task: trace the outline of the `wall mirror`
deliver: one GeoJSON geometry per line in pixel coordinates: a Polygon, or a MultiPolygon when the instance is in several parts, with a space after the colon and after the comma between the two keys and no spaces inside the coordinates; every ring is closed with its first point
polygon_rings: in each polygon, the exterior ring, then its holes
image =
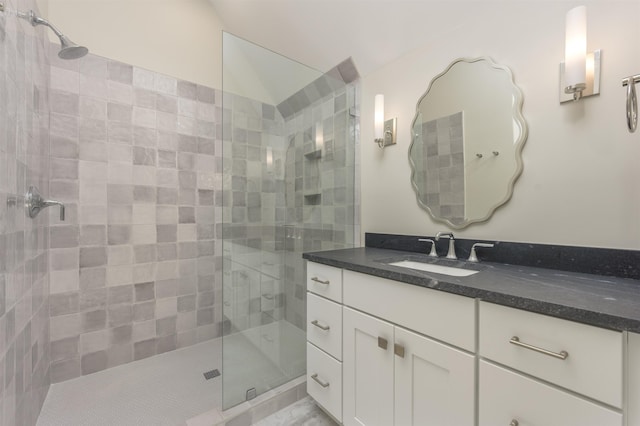
{"type": "Polygon", "coordinates": [[[512,195],[514,184],[522,171],[521,151],[527,137],[527,127],[522,112],[523,97],[521,91],[514,83],[511,71],[507,67],[496,64],[489,58],[483,57],[474,59],[459,59],[450,64],[447,69],[432,80],[426,92],[417,103],[416,114],[412,124],[412,140],[409,152],[409,160],[412,171],[411,181],[419,204],[436,220],[442,222],[455,229],[461,229],[473,223],[486,221],[498,207],[507,202],[512,195]]]}

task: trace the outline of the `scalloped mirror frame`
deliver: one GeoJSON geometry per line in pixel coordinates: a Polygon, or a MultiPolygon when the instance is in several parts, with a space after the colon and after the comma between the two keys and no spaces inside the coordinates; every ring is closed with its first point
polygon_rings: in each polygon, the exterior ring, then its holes
{"type": "Polygon", "coordinates": [[[427,90],[419,99],[416,105],[416,114],[411,125],[411,142],[408,152],[408,156],[411,169],[411,184],[416,194],[416,198],[419,206],[428,212],[434,221],[444,224],[453,229],[462,229],[472,224],[487,221],[497,209],[507,203],[512,196],[515,183],[523,171],[523,165],[521,153],[527,139],[528,133],[527,124],[522,113],[524,98],[521,90],[515,83],[512,72],[508,67],[495,63],[491,58],[485,56],[476,58],[459,58],[453,61],[444,71],[433,78],[430,83],[427,90]],[[508,178],[507,190],[504,196],[490,208],[484,216],[476,218],[466,218],[462,223],[453,223],[449,218],[437,216],[421,198],[421,193],[416,180],[416,167],[411,156],[412,150],[419,135],[414,131],[417,120],[421,117],[420,106],[422,101],[428,96],[436,81],[447,74],[455,65],[462,62],[470,64],[483,61],[492,69],[505,72],[511,84],[511,89],[513,96],[512,120],[520,131],[518,138],[513,143],[514,148],[515,172],[508,178]]]}

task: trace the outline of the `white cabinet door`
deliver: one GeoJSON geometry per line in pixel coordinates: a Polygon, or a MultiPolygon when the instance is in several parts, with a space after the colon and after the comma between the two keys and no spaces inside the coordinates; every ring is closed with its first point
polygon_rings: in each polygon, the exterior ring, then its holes
{"type": "Polygon", "coordinates": [[[394,357],[393,353],[394,337],[394,327],[389,323],[345,307],[343,313],[343,393],[344,397],[343,414],[343,421],[344,425],[388,426],[393,425],[394,381],[394,357]]]}
{"type": "Polygon", "coordinates": [[[395,333],[395,343],[397,347],[395,361],[395,426],[473,426],[475,421],[475,360],[473,356],[396,326],[395,333]]]}
{"type": "Polygon", "coordinates": [[[640,334],[628,333],[628,367],[629,371],[628,390],[628,401],[627,406],[628,411],[627,426],[640,426],[640,334]]]}
{"type": "Polygon", "coordinates": [[[553,387],[481,360],[479,370],[479,426],[511,425],[535,426],[622,426],[622,414],[553,387]]]}

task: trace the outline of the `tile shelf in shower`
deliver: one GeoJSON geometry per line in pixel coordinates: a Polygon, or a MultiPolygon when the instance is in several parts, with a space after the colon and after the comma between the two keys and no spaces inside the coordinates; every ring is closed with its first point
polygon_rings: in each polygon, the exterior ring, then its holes
{"type": "Polygon", "coordinates": [[[314,151],[304,154],[307,159],[311,160],[318,159],[322,157],[322,150],[320,149],[315,151],[314,151]]]}
{"type": "Polygon", "coordinates": [[[319,205],[321,201],[321,193],[306,193],[304,194],[305,204],[308,205],[319,205]]]}

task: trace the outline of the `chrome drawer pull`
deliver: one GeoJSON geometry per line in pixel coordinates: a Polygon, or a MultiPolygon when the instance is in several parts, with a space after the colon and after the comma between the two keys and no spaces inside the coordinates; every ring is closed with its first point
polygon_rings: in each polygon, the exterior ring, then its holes
{"type": "Polygon", "coordinates": [[[512,420],[509,425],[510,426],[519,426],[519,422],[515,419],[512,419],[512,420]]]}
{"type": "Polygon", "coordinates": [[[569,356],[568,352],[564,350],[558,353],[554,352],[541,348],[525,343],[521,342],[517,336],[513,336],[509,342],[512,344],[528,349],[559,359],[564,360],[569,356]]]}
{"type": "Polygon", "coordinates": [[[324,281],[319,279],[320,278],[315,277],[311,278],[312,281],[325,285],[329,285],[330,283],[330,281],[328,280],[324,281]]]}
{"type": "Polygon", "coordinates": [[[328,331],[330,328],[330,326],[324,326],[320,324],[319,323],[317,320],[313,320],[312,322],[311,320],[311,324],[319,328],[324,331],[328,331]]]}
{"type": "Polygon", "coordinates": [[[330,383],[321,381],[318,377],[318,373],[311,375],[311,378],[319,384],[324,388],[326,388],[330,386],[330,383]]]}

